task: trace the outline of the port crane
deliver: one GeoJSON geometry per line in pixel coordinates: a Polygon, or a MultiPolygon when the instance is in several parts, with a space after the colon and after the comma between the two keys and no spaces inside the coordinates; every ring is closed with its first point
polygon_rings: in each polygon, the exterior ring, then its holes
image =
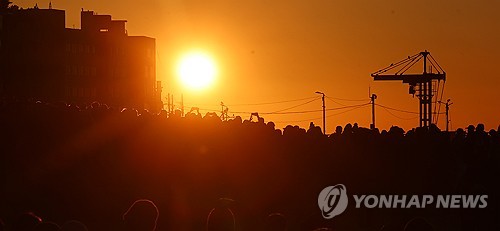
{"type": "Polygon", "coordinates": [[[439,93],[440,82],[443,81],[443,90],[446,79],[446,73],[428,51],[426,50],[395,63],[371,74],[375,81],[401,81],[406,84],[409,84],[409,94],[416,95],[419,100],[419,113],[420,127],[429,127],[433,122],[433,105],[436,105],[437,99],[442,96],[443,92],[439,93]],[[409,70],[416,64],[422,60],[423,64],[423,73],[414,74],[406,73],[409,70]]]}

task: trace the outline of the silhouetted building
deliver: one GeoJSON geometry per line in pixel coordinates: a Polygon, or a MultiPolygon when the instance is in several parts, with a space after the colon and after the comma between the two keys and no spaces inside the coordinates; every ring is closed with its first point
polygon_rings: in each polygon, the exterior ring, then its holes
{"type": "Polygon", "coordinates": [[[30,98],[51,101],[63,101],[69,103],[89,103],[97,100],[110,106],[144,108],[156,110],[161,109],[161,83],[156,81],[155,39],[142,36],[128,36],[125,25],[126,20],[112,20],[111,15],[98,15],[91,11],[81,11],[81,29],[75,29],[65,28],[65,14],[64,10],[48,9],[26,9],[0,14],[0,93],[1,97],[30,98]]]}

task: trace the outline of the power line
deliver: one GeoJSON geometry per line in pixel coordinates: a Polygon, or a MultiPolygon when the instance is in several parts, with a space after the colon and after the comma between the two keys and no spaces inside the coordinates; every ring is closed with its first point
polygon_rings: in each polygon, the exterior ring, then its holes
{"type": "Polygon", "coordinates": [[[386,108],[384,107],[382,107],[383,109],[391,115],[397,118],[404,120],[412,120],[418,118],[419,116],[414,117],[410,118],[405,118],[398,116],[394,114],[386,108]]]}
{"type": "Polygon", "coordinates": [[[265,105],[278,104],[292,102],[302,101],[311,99],[316,98],[318,97],[316,96],[312,97],[310,97],[297,99],[281,101],[269,102],[255,103],[237,104],[233,104],[225,105],[229,107],[234,106],[250,106],[265,105]]]}
{"type": "Polygon", "coordinates": [[[415,112],[403,110],[390,107],[379,104],[374,104],[385,109],[387,109],[401,112],[406,113],[415,114],[419,114],[419,112],[415,112]]]}
{"type": "MultiPolygon", "coordinates": [[[[312,96],[314,97],[309,97],[296,99],[279,101],[270,102],[254,103],[233,104],[227,104],[225,105],[229,107],[240,106],[255,106],[266,105],[279,104],[293,102],[302,101],[312,99],[314,100],[312,100],[302,104],[294,106],[290,108],[284,109],[275,112],[283,111],[295,108],[309,103],[319,99],[321,99],[316,96],[312,96]]],[[[348,101],[359,102],[366,101],[366,99],[349,99],[324,96],[333,102],[338,104],[342,106],[351,106],[339,102],[334,100],[348,101]]],[[[197,105],[200,106],[210,106],[208,107],[214,106],[218,107],[220,105],[213,105],[205,104],[203,105],[197,105]]]]}
{"type": "MultiPolygon", "coordinates": [[[[374,104],[376,105],[383,108],[396,111],[405,113],[414,114],[419,114],[419,112],[408,111],[394,108],[386,106],[379,104],[374,104]]],[[[436,114],[444,114],[442,113],[433,113],[436,114]]]]}
{"type": "MultiPolygon", "coordinates": [[[[368,104],[361,104],[363,105],[359,105],[352,107],[351,108],[351,109],[341,112],[333,114],[326,116],[326,118],[332,117],[335,116],[342,114],[344,114],[348,112],[368,106],[368,104]]],[[[322,117],[317,117],[313,118],[299,120],[285,121],[275,121],[275,123],[288,123],[301,122],[310,121],[314,121],[322,119],[322,117]]]]}
{"type": "Polygon", "coordinates": [[[297,105],[287,108],[272,112],[272,113],[276,113],[285,111],[295,108],[308,104],[315,101],[319,100],[321,98],[316,98],[314,99],[309,101],[301,104],[297,105]]]}
{"type": "Polygon", "coordinates": [[[356,101],[360,102],[362,101],[366,101],[366,99],[347,99],[343,98],[329,97],[327,95],[327,98],[336,99],[334,100],[349,101],[356,101]]]}
{"type": "Polygon", "coordinates": [[[326,97],[327,99],[333,102],[342,106],[348,106],[346,104],[340,103],[327,96],[326,97]]]}
{"type": "MultiPolygon", "coordinates": [[[[262,115],[271,115],[276,114],[274,115],[289,114],[301,114],[317,112],[321,112],[322,110],[323,109],[319,109],[315,110],[311,110],[297,111],[292,111],[286,112],[279,110],[281,111],[268,112],[248,111],[230,111],[231,113],[242,114],[251,114],[257,112],[262,115]]],[[[355,107],[362,106],[370,104],[371,103],[364,103],[366,104],[351,105],[342,107],[338,107],[334,108],[326,109],[326,111],[333,111],[351,108],[355,107]]],[[[293,107],[301,106],[302,105],[297,105],[293,107]]],[[[206,110],[210,110],[212,109],[203,109],[206,110]]],[[[217,110],[212,110],[214,111],[216,111],[217,110]]]]}
{"type": "Polygon", "coordinates": [[[342,114],[344,114],[351,111],[358,109],[363,108],[369,105],[371,103],[365,103],[367,104],[358,105],[360,106],[355,106],[354,108],[341,112],[329,115],[328,117],[327,115],[327,119],[329,117],[336,116],[342,114]]]}
{"type": "Polygon", "coordinates": [[[319,120],[323,118],[324,117],[318,117],[314,118],[300,120],[284,121],[272,121],[275,123],[294,123],[298,122],[313,121],[319,120]]]}

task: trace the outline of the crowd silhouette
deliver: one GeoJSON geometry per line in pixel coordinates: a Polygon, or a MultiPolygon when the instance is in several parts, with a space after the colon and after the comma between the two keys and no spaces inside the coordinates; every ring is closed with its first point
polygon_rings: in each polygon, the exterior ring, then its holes
{"type": "Polygon", "coordinates": [[[499,173],[500,129],[486,131],[483,123],[447,133],[434,126],[406,131],[396,126],[380,131],[354,125],[337,126],[333,134],[323,135],[321,128],[311,123],[308,129],[288,125],[282,130],[260,117],[256,123],[238,117],[223,122],[216,113],[202,114],[191,112],[183,117],[178,113],[168,116],[165,111],[153,114],[145,110],[117,109],[95,102],[88,106],[60,103],[53,104],[37,101],[2,101],[0,105],[0,171],[2,182],[0,201],[0,231],[49,230],[99,231],[106,230],[386,230],[500,230],[497,177],[499,173]],[[328,185],[345,184],[349,194],[435,194],[488,194],[488,207],[484,209],[354,209],[354,203],[349,204],[345,213],[331,220],[323,219],[316,202],[319,192],[328,185]]]}

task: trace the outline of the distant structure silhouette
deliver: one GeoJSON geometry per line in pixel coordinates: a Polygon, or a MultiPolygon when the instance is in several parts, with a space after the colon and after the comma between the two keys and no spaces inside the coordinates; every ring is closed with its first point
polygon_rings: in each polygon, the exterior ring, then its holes
{"type": "Polygon", "coordinates": [[[37,7],[28,9],[15,9],[11,6],[8,10],[0,10],[0,97],[22,99],[34,99],[54,102],[61,101],[69,103],[88,104],[94,101],[99,101],[113,107],[128,107],[158,111],[162,108],[161,95],[161,82],[156,81],[155,38],[141,36],[129,36],[126,30],[125,20],[112,20],[111,15],[98,15],[92,11],[81,11],[81,29],[75,29],[65,28],[65,11],[54,9],[41,9],[37,7]]]}
{"type": "Polygon", "coordinates": [[[392,64],[376,72],[371,74],[375,81],[398,80],[409,84],[409,94],[416,95],[419,100],[419,107],[420,111],[419,115],[420,127],[429,127],[433,122],[433,116],[438,115],[433,113],[433,104],[437,103],[437,98],[442,96],[442,90],[444,86],[440,89],[440,81],[446,81],[446,73],[428,51],[424,51],[412,56],[408,56],[408,58],[392,64]],[[411,74],[405,73],[421,60],[423,60],[423,74],[411,74]],[[387,74],[388,71],[393,71],[396,70],[394,74],[387,74]]]}

